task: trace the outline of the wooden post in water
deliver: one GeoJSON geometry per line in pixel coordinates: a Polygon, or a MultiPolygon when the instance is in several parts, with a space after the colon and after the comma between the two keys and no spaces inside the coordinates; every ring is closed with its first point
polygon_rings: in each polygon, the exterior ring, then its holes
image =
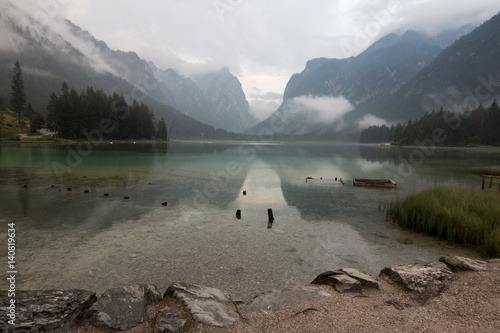
{"type": "Polygon", "coordinates": [[[273,212],[271,208],[269,208],[268,211],[268,217],[270,222],[273,222],[274,220],[273,212]]]}
{"type": "Polygon", "coordinates": [[[266,228],[271,229],[272,227],[272,223],[273,225],[274,219],[273,212],[271,208],[269,208],[268,211],[268,227],[266,228]]]}
{"type": "Polygon", "coordinates": [[[484,190],[484,176],[485,176],[483,173],[482,178],[482,190],[484,190]]]}

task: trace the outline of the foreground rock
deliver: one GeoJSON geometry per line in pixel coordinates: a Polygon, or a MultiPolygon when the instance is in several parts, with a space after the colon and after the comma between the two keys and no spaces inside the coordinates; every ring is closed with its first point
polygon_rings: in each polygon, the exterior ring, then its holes
{"type": "Polygon", "coordinates": [[[341,293],[348,292],[353,292],[362,293],[362,289],[361,284],[359,281],[340,271],[329,271],[321,274],[312,281],[311,284],[328,285],[332,286],[336,290],[341,293]]]}
{"type": "Polygon", "coordinates": [[[449,266],[452,270],[457,271],[496,271],[488,262],[479,260],[472,259],[464,257],[454,256],[444,256],[439,259],[439,261],[444,263],[449,266]]]}
{"type": "Polygon", "coordinates": [[[183,315],[178,312],[170,310],[168,307],[159,311],[155,322],[154,333],[182,333],[187,320],[181,316],[183,315]]]}
{"type": "Polygon", "coordinates": [[[180,300],[188,309],[193,317],[196,321],[210,325],[221,327],[231,327],[239,321],[239,316],[234,305],[231,301],[228,295],[215,288],[205,287],[192,284],[174,283],[169,286],[165,292],[164,297],[173,297],[180,300]]]}
{"type": "Polygon", "coordinates": [[[280,310],[298,305],[305,302],[315,302],[327,297],[331,297],[330,291],[321,286],[315,286],[312,285],[308,286],[299,286],[294,288],[272,292],[257,296],[254,298],[246,309],[248,311],[271,311],[280,310]]]}
{"type": "Polygon", "coordinates": [[[66,332],[96,300],[95,293],[87,290],[76,290],[64,290],[16,291],[15,296],[15,325],[10,324],[9,310],[10,300],[7,291],[0,291],[0,332],[43,332],[47,331],[56,332],[66,332]]]}
{"type": "Polygon", "coordinates": [[[439,287],[443,286],[445,282],[453,278],[454,276],[453,272],[449,269],[447,265],[441,262],[431,262],[433,263],[419,264],[411,264],[388,267],[384,268],[380,273],[381,276],[386,276],[391,280],[411,290],[417,291],[421,293],[430,287],[439,287]]]}
{"type": "Polygon", "coordinates": [[[311,284],[328,285],[332,286],[334,288],[339,292],[355,292],[362,293],[362,287],[366,287],[370,288],[379,289],[380,285],[379,282],[372,277],[366,274],[362,273],[355,269],[349,268],[344,268],[339,270],[326,272],[319,275],[311,282],[311,284]]]}
{"type": "Polygon", "coordinates": [[[162,300],[161,294],[155,285],[137,285],[135,286],[113,288],[106,290],[90,308],[87,312],[87,316],[92,325],[96,326],[107,327],[120,330],[128,330],[143,322],[146,318],[147,314],[147,306],[162,300]]]}

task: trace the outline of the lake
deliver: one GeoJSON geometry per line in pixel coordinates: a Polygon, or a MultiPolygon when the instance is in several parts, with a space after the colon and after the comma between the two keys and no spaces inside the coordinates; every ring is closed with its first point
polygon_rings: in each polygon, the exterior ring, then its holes
{"type": "MultiPolygon", "coordinates": [[[[187,282],[219,288],[231,294],[234,300],[248,300],[260,292],[310,283],[319,273],[344,267],[352,267],[376,276],[384,266],[422,261],[433,261],[446,254],[483,258],[475,248],[457,245],[397,228],[385,220],[384,205],[412,192],[435,186],[451,186],[481,188],[481,177],[464,172],[470,167],[500,164],[500,153],[459,149],[383,148],[378,146],[339,144],[208,142],[173,142],[168,144],[101,144],[97,145],[15,144],[0,144],[0,220],[4,229],[0,234],[0,244],[7,244],[7,223],[16,223],[16,251],[17,289],[52,289],[83,288],[102,293],[106,288],[142,283],[156,284],[163,292],[171,282],[187,282]],[[396,190],[380,190],[352,187],[352,178],[391,178],[399,184],[396,190]],[[274,222],[269,225],[268,208],[273,210],[274,222]],[[241,219],[236,218],[236,210],[241,210],[241,219]]],[[[8,289],[6,278],[1,280],[0,289],[8,289]]],[[[2,246],[2,257],[7,258],[6,246],[2,246]]]]}

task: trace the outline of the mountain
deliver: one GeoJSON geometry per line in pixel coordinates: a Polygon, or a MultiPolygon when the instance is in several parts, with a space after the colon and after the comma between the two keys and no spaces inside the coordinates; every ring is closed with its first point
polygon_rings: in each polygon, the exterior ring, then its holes
{"type": "Polygon", "coordinates": [[[258,122],[251,113],[251,112],[240,82],[235,76],[231,74],[227,68],[223,68],[218,71],[208,73],[191,78],[187,78],[179,74],[172,69],[162,71],[151,63],[148,63],[156,80],[164,85],[173,96],[167,99],[169,104],[175,107],[196,119],[219,128],[235,132],[243,132],[258,122]]]}
{"type": "MultiPolygon", "coordinates": [[[[467,109],[471,110],[482,104],[486,106],[491,104],[494,99],[500,98],[500,13],[493,17],[471,32],[457,40],[442,52],[426,67],[417,74],[397,91],[383,98],[376,109],[376,115],[389,121],[409,120],[419,118],[427,111],[438,110],[442,107],[453,112],[462,112],[467,109]]],[[[352,116],[359,117],[374,106],[364,105],[355,111],[352,116]]]]}
{"type": "Polygon", "coordinates": [[[247,101],[240,82],[235,76],[230,73],[228,68],[223,68],[218,71],[204,74],[195,78],[195,82],[200,88],[204,96],[208,103],[208,109],[212,110],[212,118],[217,120],[224,128],[239,132],[242,132],[256,124],[257,120],[250,111],[249,103],[247,101]],[[238,112],[232,112],[232,110],[241,110],[238,112]]]}
{"type": "Polygon", "coordinates": [[[242,131],[255,124],[239,81],[225,69],[205,75],[214,77],[211,90],[202,89],[192,80],[176,73],[174,69],[162,70],[140,58],[136,53],[112,50],[102,41],[98,41],[91,35],[69,21],[59,21],[55,20],[48,25],[42,25],[19,12],[11,5],[5,5],[0,12],[0,26],[3,37],[0,37],[0,97],[5,101],[9,101],[11,71],[16,60],[20,61],[23,71],[28,99],[36,111],[45,112],[50,93],[59,91],[63,81],[67,82],[70,87],[80,91],[90,85],[96,89],[102,89],[109,94],[113,92],[123,93],[126,98],[146,102],[157,113],[157,117],[164,116],[172,121],[176,113],[176,127],[180,125],[179,121],[191,117],[209,125],[202,133],[213,131],[212,127],[233,131],[242,131]],[[225,80],[221,79],[221,72],[225,73],[225,80]]]}
{"type": "Polygon", "coordinates": [[[275,127],[288,134],[300,134],[315,133],[311,136],[329,135],[342,130],[359,131],[359,121],[371,119],[364,117],[378,116],[383,112],[373,107],[380,105],[380,100],[397,92],[409,81],[431,63],[451,41],[472,30],[472,26],[466,26],[460,29],[444,32],[434,37],[414,31],[408,31],[401,35],[390,34],[382,38],[356,57],[341,59],[318,58],[308,61],[304,70],[292,76],[286,86],[283,103],[271,117],[250,129],[248,133],[257,133],[263,129],[275,127]]]}

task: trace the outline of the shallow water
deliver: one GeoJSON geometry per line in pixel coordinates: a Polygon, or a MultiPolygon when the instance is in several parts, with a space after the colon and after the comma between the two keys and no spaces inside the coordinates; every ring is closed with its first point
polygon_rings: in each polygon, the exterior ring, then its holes
{"type": "MultiPolygon", "coordinates": [[[[6,244],[7,223],[16,222],[18,289],[86,288],[99,293],[110,287],[140,283],[154,283],[163,291],[172,282],[181,281],[216,287],[227,291],[235,299],[247,300],[260,292],[307,283],[323,271],[352,266],[375,276],[384,266],[423,260],[436,260],[445,253],[481,258],[479,251],[403,230],[386,223],[384,205],[411,192],[435,186],[445,185],[480,188],[482,178],[465,172],[468,167],[499,164],[500,154],[458,150],[431,150],[385,148],[358,145],[179,142],[167,144],[104,144],[96,146],[20,145],[0,145],[0,218],[5,232],[1,232],[0,243],[6,244]],[[397,190],[377,190],[352,187],[352,178],[393,178],[398,184],[397,190]],[[272,208],[275,220],[269,226],[267,208],[272,208]],[[241,220],[234,217],[237,209],[241,209],[241,220]]],[[[6,279],[1,279],[0,289],[7,288],[6,279]]],[[[2,257],[6,258],[6,249],[2,249],[2,257]]]]}

